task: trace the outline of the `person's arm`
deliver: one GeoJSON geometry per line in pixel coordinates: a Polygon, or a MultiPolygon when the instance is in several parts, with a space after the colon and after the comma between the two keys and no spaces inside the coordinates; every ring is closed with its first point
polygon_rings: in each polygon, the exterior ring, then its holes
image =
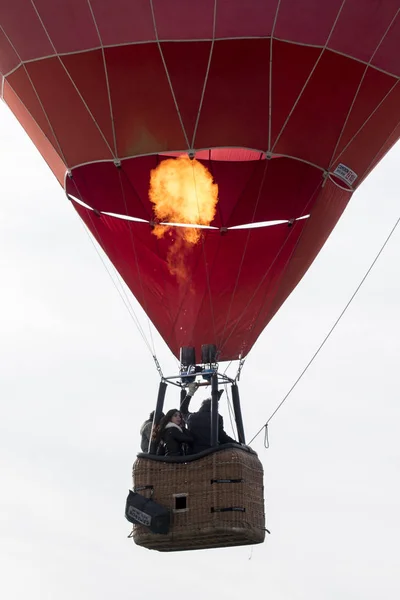
{"type": "Polygon", "coordinates": [[[189,412],[189,406],[190,402],[198,387],[198,384],[194,382],[188,385],[188,390],[185,397],[181,403],[180,408],[180,410],[185,420],[187,419],[190,413],[189,412]]]}
{"type": "Polygon", "coordinates": [[[179,431],[179,429],[174,427],[170,429],[170,434],[173,439],[180,443],[187,443],[189,444],[193,442],[193,436],[189,431],[185,430],[183,432],[179,431]]]}

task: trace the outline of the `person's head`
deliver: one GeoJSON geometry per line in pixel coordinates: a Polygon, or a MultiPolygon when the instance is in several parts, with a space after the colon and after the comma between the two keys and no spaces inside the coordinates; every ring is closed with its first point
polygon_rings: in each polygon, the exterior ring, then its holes
{"type": "Polygon", "coordinates": [[[203,400],[201,405],[201,409],[206,410],[211,410],[211,398],[206,398],[208,399],[203,400]]]}
{"type": "MultiPolygon", "coordinates": [[[[149,421],[153,421],[155,413],[155,411],[152,411],[149,416],[149,421]]],[[[164,417],[164,413],[162,411],[160,415],[160,420],[164,417]]]]}
{"type": "Polygon", "coordinates": [[[179,426],[182,424],[182,417],[180,411],[177,409],[170,409],[161,420],[159,427],[158,437],[160,440],[168,423],[172,423],[179,426]]]}
{"type": "MultiPolygon", "coordinates": [[[[210,397],[202,401],[201,408],[201,410],[206,411],[211,411],[211,403],[212,401],[210,397]]],[[[218,403],[224,391],[223,388],[222,390],[221,388],[218,392],[218,403]]]]}
{"type": "Polygon", "coordinates": [[[177,409],[172,409],[167,412],[163,418],[160,423],[160,426],[165,428],[166,425],[170,422],[176,424],[176,425],[180,425],[182,421],[182,417],[180,411],[177,409]]]}

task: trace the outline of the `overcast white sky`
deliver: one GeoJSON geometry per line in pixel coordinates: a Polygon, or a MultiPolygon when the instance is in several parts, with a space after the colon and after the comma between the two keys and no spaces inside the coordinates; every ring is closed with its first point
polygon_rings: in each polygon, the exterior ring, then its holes
{"type": "MultiPolygon", "coordinates": [[[[265,467],[266,505],[270,535],[264,545],[221,550],[163,554],[136,547],[127,537],[130,527],[124,516],[124,503],[131,480],[131,468],[139,442],[139,426],[154,404],[159,379],[151,358],[79,220],[44,161],[6,107],[0,105],[0,388],[1,392],[0,597],[9,600],[71,600],[160,597],[165,600],[261,597],[271,600],[372,600],[400,598],[400,397],[398,384],[400,348],[400,226],[355,300],[316,361],[270,424],[270,450],[264,450],[262,435],[253,443],[265,467]]],[[[246,431],[249,439],[282,399],[334,322],[400,214],[400,149],[399,145],[382,162],[354,198],[314,265],[256,344],[243,371],[241,390],[246,431]]],[[[166,373],[176,365],[156,335],[157,353],[166,373]]],[[[168,391],[167,409],[177,405],[178,394],[168,391]]]]}

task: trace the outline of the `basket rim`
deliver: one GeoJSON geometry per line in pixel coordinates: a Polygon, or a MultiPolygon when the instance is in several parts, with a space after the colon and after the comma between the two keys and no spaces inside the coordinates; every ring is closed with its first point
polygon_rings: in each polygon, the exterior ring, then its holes
{"type": "Polygon", "coordinates": [[[252,449],[246,446],[245,447],[237,443],[231,443],[227,444],[222,444],[216,447],[212,447],[194,455],[172,456],[162,456],[139,452],[136,457],[142,459],[147,459],[158,462],[173,463],[182,463],[193,462],[211,454],[225,450],[232,449],[239,450],[244,453],[251,454],[257,457],[257,453],[252,449]]]}

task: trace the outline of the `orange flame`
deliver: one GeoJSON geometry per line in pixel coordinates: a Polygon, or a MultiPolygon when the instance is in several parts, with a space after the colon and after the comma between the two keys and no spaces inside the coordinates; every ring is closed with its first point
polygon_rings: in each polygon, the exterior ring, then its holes
{"type": "MultiPolygon", "coordinates": [[[[151,170],[149,197],[154,206],[155,215],[157,220],[173,223],[210,225],[215,215],[218,198],[218,187],[207,168],[195,159],[191,160],[184,155],[175,159],[168,159],[161,162],[155,170],[151,170]]],[[[153,230],[153,234],[160,238],[168,232],[173,234],[174,239],[168,251],[167,259],[170,272],[182,281],[188,278],[185,266],[185,256],[190,247],[198,243],[201,235],[201,229],[188,227],[173,227],[166,225],[156,225],[153,230]]]]}

